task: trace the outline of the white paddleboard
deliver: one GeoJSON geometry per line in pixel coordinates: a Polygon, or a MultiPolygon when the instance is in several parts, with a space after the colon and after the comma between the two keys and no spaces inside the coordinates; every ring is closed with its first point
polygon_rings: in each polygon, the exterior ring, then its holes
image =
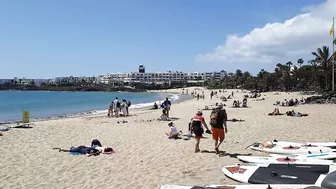
{"type": "Polygon", "coordinates": [[[313,185],[276,185],[258,184],[254,184],[252,185],[208,185],[203,187],[199,186],[192,186],[174,185],[161,185],[160,189],[194,189],[192,188],[199,189],[217,189],[215,188],[222,189],[267,189],[270,187],[273,189],[304,189],[313,185]]]}
{"type": "Polygon", "coordinates": [[[332,160],[336,159],[336,153],[316,153],[312,154],[289,154],[285,155],[279,154],[269,154],[269,156],[274,157],[284,157],[288,156],[300,158],[305,159],[313,159],[328,160],[332,160]]]}
{"type": "Polygon", "coordinates": [[[286,184],[269,184],[271,185],[265,184],[249,184],[245,185],[208,185],[205,187],[224,189],[270,189],[268,188],[275,189],[305,189],[308,187],[313,186],[311,185],[302,185],[292,184],[294,185],[286,184]]]}
{"type": "Polygon", "coordinates": [[[336,147],[336,142],[313,142],[309,141],[300,143],[301,142],[297,142],[281,141],[271,141],[275,144],[280,145],[284,145],[289,146],[289,145],[305,147],[306,146],[310,146],[315,147],[319,146],[328,147],[336,147]]]}
{"type": "Polygon", "coordinates": [[[287,156],[279,157],[272,157],[254,156],[237,156],[238,159],[245,162],[261,164],[277,163],[282,164],[289,164],[287,163],[294,164],[310,164],[329,165],[333,163],[333,161],[331,160],[325,160],[313,159],[294,157],[285,157],[287,156]]]}
{"type": "Polygon", "coordinates": [[[282,154],[301,154],[320,153],[328,153],[336,151],[335,149],[332,149],[328,147],[310,147],[292,146],[293,145],[285,146],[275,145],[268,147],[264,147],[264,146],[260,144],[256,144],[252,146],[249,147],[253,150],[265,152],[269,153],[282,154]]]}
{"type": "Polygon", "coordinates": [[[236,181],[244,183],[261,184],[259,183],[266,184],[270,184],[270,182],[277,184],[286,184],[287,181],[289,185],[290,184],[295,184],[312,185],[319,186],[327,184],[331,184],[334,185],[335,176],[335,172],[327,174],[322,174],[314,172],[304,171],[299,171],[296,169],[272,168],[269,168],[257,165],[232,165],[230,166],[225,166],[222,170],[225,175],[230,178],[236,181]],[[332,175],[329,178],[328,175],[332,175]],[[307,178],[313,178],[308,180],[307,178]]]}

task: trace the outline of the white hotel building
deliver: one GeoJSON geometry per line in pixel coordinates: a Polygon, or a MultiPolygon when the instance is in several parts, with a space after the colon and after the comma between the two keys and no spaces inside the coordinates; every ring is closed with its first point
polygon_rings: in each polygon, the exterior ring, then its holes
{"type": "Polygon", "coordinates": [[[224,78],[226,73],[225,71],[217,72],[193,72],[189,73],[183,72],[174,72],[170,71],[166,72],[154,72],[146,73],[143,65],[139,65],[139,72],[117,73],[112,73],[101,76],[100,81],[102,83],[108,84],[109,83],[117,82],[136,83],[154,83],[158,84],[169,83],[195,82],[203,82],[206,80],[212,79],[216,80],[220,80],[224,78]]]}
{"type": "Polygon", "coordinates": [[[12,83],[14,82],[23,85],[29,85],[33,80],[38,87],[42,83],[54,84],[71,83],[77,83],[81,82],[99,84],[104,84],[127,83],[131,84],[134,83],[142,83],[149,84],[156,83],[154,84],[175,83],[202,83],[207,80],[213,79],[214,80],[219,80],[223,79],[226,75],[226,71],[214,72],[192,72],[188,73],[184,72],[174,72],[170,71],[164,72],[156,72],[146,73],[144,65],[139,65],[139,72],[117,73],[111,73],[103,75],[88,77],[89,76],[76,77],[72,76],[66,77],[57,77],[53,79],[27,79],[23,78],[5,79],[0,79],[0,84],[8,83],[12,83]]]}

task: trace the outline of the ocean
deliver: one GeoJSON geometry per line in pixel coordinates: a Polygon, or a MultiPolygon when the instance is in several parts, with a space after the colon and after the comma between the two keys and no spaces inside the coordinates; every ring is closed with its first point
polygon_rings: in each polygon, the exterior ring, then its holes
{"type": "Polygon", "coordinates": [[[62,92],[40,91],[0,91],[0,122],[4,122],[17,120],[21,120],[23,111],[29,111],[31,119],[74,115],[86,112],[97,113],[104,111],[106,111],[110,103],[117,97],[121,100],[123,99],[130,100],[132,104],[129,109],[151,107],[156,102],[162,101],[168,96],[172,102],[175,102],[185,100],[189,98],[189,96],[177,94],[158,93],[140,92],[62,92]]]}

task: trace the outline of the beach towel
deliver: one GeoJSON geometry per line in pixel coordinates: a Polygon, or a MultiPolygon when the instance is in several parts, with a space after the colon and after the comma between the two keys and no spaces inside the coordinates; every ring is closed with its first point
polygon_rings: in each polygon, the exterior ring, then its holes
{"type": "Polygon", "coordinates": [[[12,126],[11,128],[34,128],[32,127],[27,124],[23,124],[23,125],[12,126]]]}

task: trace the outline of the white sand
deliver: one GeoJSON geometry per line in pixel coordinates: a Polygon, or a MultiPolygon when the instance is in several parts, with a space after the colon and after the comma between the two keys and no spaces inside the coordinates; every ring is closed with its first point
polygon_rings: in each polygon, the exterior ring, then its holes
{"type": "MultiPolygon", "coordinates": [[[[202,185],[211,184],[231,184],[236,183],[225,177],[221,171],[222,166],[237,163],[238,160],[229,156],[221,157],[213,153],[194,153],[195,140],[169,140],[165,134],[168,130],[167,122],[154,121],[150,122],[144,122],[140,120],[150,120],[158,118],[162,110],[148,111],[141,110],[136,112],[131,112],[134,116],[127,118],[108,118],[104,116],[69,118],[36,122],[33,129],[13,129],[0,136],[1,151],[0,156],[0,188],[110,188],[127,189],[131,188],[152,189],[158,188],[162,184],[202,185]],[[98,138],[103,144],[114,148],[117,152],[111,155],[100,155],[95,157],[75,156],[53,150],[52,147],[68,148],[73,145],[89,145],[93,138],[98,138]],[[127,120],[125,124],[117,124],[118,121],[127,120]]],[[[301,105],[293,109],[309,113],[309,117],[266,116],[275,108],[272,104],[277,100],[293,97],[302,98],[295,93],[276,95],[272,93],[263,93],[264,101],[253,101],[249,98],[248,103],[251,108],[237,109],[231,107],[233,99],[228,101],[226,109],[230,118],[244,119],[246,122],[228,122],[228,133],[221,149],[232,155],[238,154],[257,153],[243,148],[254,142],[261,142],[268,139],[279,139],[297,141],[309,140],[314,141],[335,141],[336,106],[330,105],[301,105]]],[[[181,118],[175,122],[178,129],[186,132],[190,118],[196,113],[197,109],[202,109],[206,105],[211,105],[221,101],[217,98],[209,99],[209,91],[206,91],[206,99],[198,101],[195,99],[172,105],[171,117],[181,118]]],[[[202,139],[200,144],[201,150],[214,150],[213,142],[210,135],[206,134],[207,139],[202,139]]],[[[242,100],[243,93],[235,93],[235,99],[242,100]]],[[[205,118],[208,123],[210,111],[203,111],[205,118]]],[[[279,106],[281,112],[292,109],[279,106]]],[[[226,90],[225,97],[232,91],[226,90]]],[[[177,92],[182,90],[171,90],[177,92]]]]}

